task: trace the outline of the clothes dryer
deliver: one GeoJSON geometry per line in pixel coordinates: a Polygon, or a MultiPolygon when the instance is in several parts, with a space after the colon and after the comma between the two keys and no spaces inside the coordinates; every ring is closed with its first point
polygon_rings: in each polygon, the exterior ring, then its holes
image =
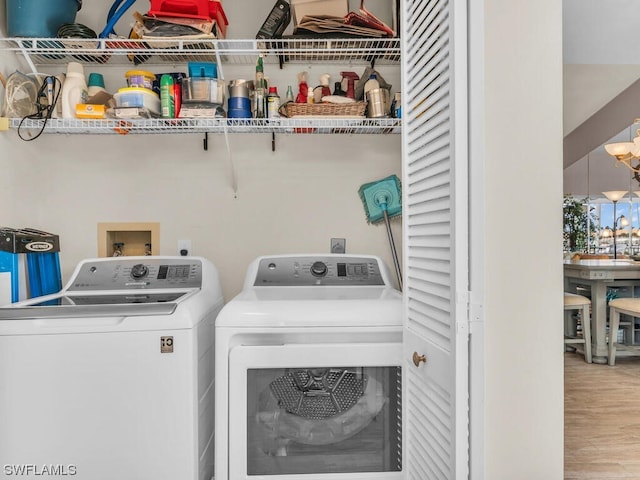
{"type": "Polygon", "coordinates": [[[66,475],[85,480],[138,479],[209,479],[213,477],[214,365],[214,321],[223,304],[217,269],[207,259],[193,257],[116,257],[84,260],[76,268],[69,283],[58,293],[21,302],[0,309],[0,447],[4,475],[34,478],[50,475],[66,475]]]}
{"type": "Polygon", "coordinates": [[[292,478],[310,480],[348,479],[393,480],[402,478],[401,357],[402,296],[391,284],[388,270],[378,257],[363,255],[320,255],[283,255],[259,257],[249,266],[242,292],[225,305],[216,322],[216,480],[283,480],[292,478]]]}

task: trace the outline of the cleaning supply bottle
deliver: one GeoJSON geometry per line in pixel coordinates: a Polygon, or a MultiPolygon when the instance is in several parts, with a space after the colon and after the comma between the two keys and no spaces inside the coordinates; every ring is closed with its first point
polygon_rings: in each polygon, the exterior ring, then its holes
{"type": "Polygon", "coordinates": [[[355,99],[355,81],[359,80],[359,76],[354,72],[346,71],[341,72],[342,77],[342,81],[347,83],[346,97],[350,98],[355,99]]]}
{"type": "Polygon", "coordinates": [[[255,106],[254,107],[254,118],[266,118],[266,104],[265,87],[264,78],[256,84],[254,95],[255,106]]]}
{"type": "Polygon", "coordinates": [[[325,74],[320,75],[320,84],[322,87],[322,97],[331,95],[331,93],[329,85],[330,79],[330,75],[325,73],[325,74]]]}
{"type": "Polygon", "coordinates": [[[84,69],[81,63],[75,62],[70,62],[67,67],[67,71],[61,92],[62,114],[62,118],[67,119],[72,119],[76,118],[76,105],[85,103],[88,97],[87,86],[84,74],[84,69]]]}
{"type": "Polygon", "coordinates": [[[307,72],[301,72],[297,75],[299,86],[299,90],[298,94],[296,98],[296,103],[307,103],[308,94],[309,90],[307,82],[307,72]]]}
{"type": "Polygon", "coordinates": [[[280,106],[280,97],[278,94],[276,85],[269,88],[269,92],[267,96],[267,118],[279,118],[280,116],[279,110],[280,106]]]}
{"type": "Polygon", "coordinates": [[[293,102],[294,100],[293,93],[291,85],[290,84],[287,88],[286,97],[286,102],[293,102]]]}
{"type": "Polygon", "coordinates": [[[365,101],[367,98],[367,94],[370,90],[379,89],[380,87],[379,83],[377,79],[377,75],[374,73],[372,73],[367,81],[365,82],[364,87],[364,97],[365,101]]]}
{"type": "Polygon", "coordinates": [[[162,118],[174,118],[175,114],[174,84],[173,76],[166,74],[161,76],[160,85],[161,112],[162,118]]]}
{"type": "Polygon", "coordinates": [[[392,118],[402,118],[401,97],[401,92],[396,92],[394,96],[394,100],[392,101],[391,108],[391,114],[392,118]]]}
{"type": "Polygon", "coordinates": [[[334,85],[334,91],[332,95],[345,97],[347,95],[345,91],[343,90],[342,89],[341,82],[335,82],[334,85]]]}
{"type": "Polygon", "coordinates": [[[320,84],[313,89],[314,103],[322,103],[322,97],[331,95],[329,84],[330,75],[325,73],[319,76],[320,84]]]}
{"type": "Polygon", "coordinates": [[[99,93],[106,91],[105,87],[104,78],[102,74],[93,72],[89,74],[88,87],[88,97],[90,98],[99,93]]]}
{"type": "Polygon", "coordinates": [[[265,108],[266,104],[265,85],[263,66],[263,58],[261,54],[256,62],[255,77],[255,92],[254,97],[255,101],[254,114],[254,118],[265,118],[266,114],[265,108]]]}

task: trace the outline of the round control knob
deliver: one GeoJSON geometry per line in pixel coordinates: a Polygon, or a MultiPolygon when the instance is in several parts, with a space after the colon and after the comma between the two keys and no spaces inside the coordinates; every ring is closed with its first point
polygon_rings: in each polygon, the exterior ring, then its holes
{"type": "Polygon", "coordinates": [[[147,276],[149,272],[148,267],[143,264],[137,264],[132,267],[131,272],[131,277],[135,279],[141,279],[147,276]]]}
{"type": "Polygon", "coordinates": [[[310,270],[312,274],[313,275],[317,277],[322,277],[326,275],[328,271],[328,267],[327,266],[324,262],[318,261],[313,263],[310,270]]]}

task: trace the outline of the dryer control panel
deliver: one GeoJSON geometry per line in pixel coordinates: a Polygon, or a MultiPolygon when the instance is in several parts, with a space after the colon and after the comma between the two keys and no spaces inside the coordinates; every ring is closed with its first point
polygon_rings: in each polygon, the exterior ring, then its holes
{"type": "Polygon", "coordinates": [[[181,288],[202,288],[202,264],[200,260],[189,258],[119,257],[114,258],[86,260],[79,265],[75,272],[75,275],[67,291],[121,290],[181,288]]]}
{"type": "Polygon", "coordinates": [[[288,257],[284,256],[264,257],[259,260],[254,286],[360,286],[382,286],[386,285],[378,258],[363,256],[331,255],[329,256],[298,256],[288,257]]]}

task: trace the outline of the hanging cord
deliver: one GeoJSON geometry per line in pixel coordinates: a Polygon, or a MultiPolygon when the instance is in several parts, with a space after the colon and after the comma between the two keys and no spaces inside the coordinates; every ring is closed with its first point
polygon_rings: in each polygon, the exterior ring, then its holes
{"type": "Polygon", "coordinates": [[[50,119],[57,104],[61,90],[61,82],[57,77],[49,75],[45,77],[37,93],[36,102],[36,113],[24,116],[19,123],[17,131],[19,138],[25,141],[31,141],[37,139],[44,131],[49,119],[50,119]],[[29,138],[23,137],[21,130],[23,124],[27,119],[44,120],[40,129],[35,136],[29,138]],[[46,99],[46,103],[43,103],[43,99],[46,99]]]}

